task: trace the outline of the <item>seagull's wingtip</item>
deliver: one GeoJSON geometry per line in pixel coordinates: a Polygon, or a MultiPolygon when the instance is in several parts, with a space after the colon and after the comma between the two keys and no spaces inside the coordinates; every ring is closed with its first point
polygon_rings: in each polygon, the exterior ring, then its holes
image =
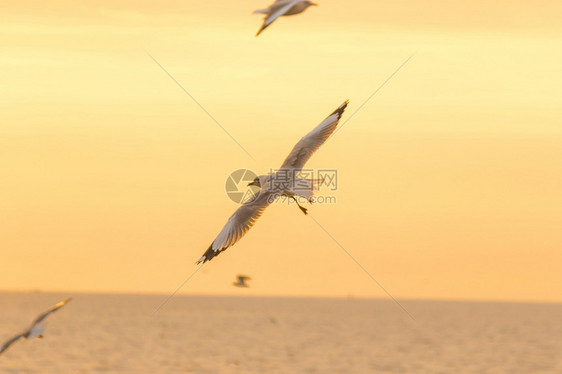
{"type": "MultiPolygon", "coordinates": [[[[204,263],[211,260],[221,252],[221,250],[214,250],[213,247],[212,248],[214,242],[213,242],[198,261],[196,263],[198,264],[202,262],[204,263]]],[[[225,249],[227,248],[223,248],[223,250],[225,249]]]]}
{"type": "Polygon", "coordinates": [[[57,308],[59,308],[65,305],[72,300],[72,298],[68,298],[56,304],[55,305],[54,307],[57,308]]]}
{"type": "Polygon", "coordinates": [[[347,106],[349,102],[349,100],[345,100],[335,111],[330,114],[333,115],[337,115],[339,120],[343,114],[343,113],[347,106]]]}

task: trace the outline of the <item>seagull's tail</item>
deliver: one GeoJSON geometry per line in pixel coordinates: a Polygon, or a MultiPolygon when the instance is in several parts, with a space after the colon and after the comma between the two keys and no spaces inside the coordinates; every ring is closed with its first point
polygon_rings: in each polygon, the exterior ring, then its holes
{"type": "Polygon", "coordinates": [[[267,14],[269,12],[269,8],[266,9],[256,10],[251,14],[267,14]]]}

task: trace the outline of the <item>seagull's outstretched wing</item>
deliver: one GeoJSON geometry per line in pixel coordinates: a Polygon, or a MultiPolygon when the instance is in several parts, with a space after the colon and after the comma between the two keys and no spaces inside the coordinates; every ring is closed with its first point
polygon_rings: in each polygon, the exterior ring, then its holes
{"type": "Polygon", "coordinates": [[[280,169],[292,169],[296,172],[301,170],[312,155],[327,139],[335,130],[344,111],[348,104],[347,100],[341,105],[320,124],[298,142],[283,163],[280,169]]]}
{"type": "Polygon", "coordinates": [[[197,264],[208,261],[222,252],[242,238],[245,234],[254,224],[263,212],[272,201],[273,195],[270,193],[261,191],[255,198],[239,207],[229,219],[215,240],[211,244],[207,250],[197,262],[197,264]]]}
{"type": "Polygon", "coordinates": [[[270,7],[268,15],[265,18],[263,23],[261,27],[258,31],[256,35],[257,36],[266,28],[271,24],[278,18],[283,15],[291,9],[295,4],[299,3],[300,0],[289,0],[285,1],[281,0],[282,1],[278,1],[270,7]]]}
{"type": "Polygon", "coordinates": [[[1,354],[5,351],[15,342],[21,338],[25,336],[25,332],[23,333],[21,333],[13,337],[4,343],[0,348],[0,354],[1,354]]]}
{"type": "Polygon", "coordinates": [[[43,321],[47,316],[56,311],[71,301],[71,297],[67,299],[62,301],[56,304],[40,315],[32,322],[30,329],[43,321]]]}
{"type": "Polygon", "coordinates": [[[40,336],[44,328],[44,325],[38,326],[48,315],[56,311],[68,303],[72,299],[70,298],[60,302],[56,304],[50,308],[45,312],[38,316],[27,329],[23,332],[15,336],[3,344],[0,350],[0,355],[11,345],[19,339],[23,337],[28,338],[32,338],[36,336],[40,336]]]}

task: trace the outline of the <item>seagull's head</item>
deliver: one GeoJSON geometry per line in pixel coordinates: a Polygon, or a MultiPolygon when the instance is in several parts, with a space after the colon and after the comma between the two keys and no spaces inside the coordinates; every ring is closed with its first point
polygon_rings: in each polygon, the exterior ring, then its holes
{"type": "Polygon", "coordinates": [[[254,186],[261,187],[261,185],[259,177],[256,177],[253,181],[248,184],[248,186],[254,186]]]}

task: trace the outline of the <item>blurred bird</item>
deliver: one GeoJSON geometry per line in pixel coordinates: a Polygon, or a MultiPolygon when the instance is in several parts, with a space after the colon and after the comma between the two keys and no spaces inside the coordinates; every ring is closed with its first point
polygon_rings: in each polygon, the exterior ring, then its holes
{"type": "Polygon", "coordinates": [[[229,219],[221,231],[197,263],[209,261],[242,238],[262,214],[265,209],[278,197],[283,196],[294,200],[301,211],[306,215],[308,210],[299,204],[297,197],[303,198],[312,204],[313,190],[313,181],[299,178],[297,176],[312,155],[328,138],[335,130],[344,111],[348,104],[347,100],[321,123],[297,143],[279,170],[275,173],[256,177],[250,184],[261,188],[258,194],[241,206],[229,219]]]}
{"type": "Polygon", "coordinates": [[[30,339],[36,337],[42,338],[44,336],[42,334],[44,330],[46,323],[39,325],[47,316],[56,311],[68,303],[71,299],[70,298],[65,300],[58,303],[42,314],[37,317],[28,328],[21,333],[13,337],[4,343],[0,348],[0,355],[9,348],[8,347],[21,338],[30,339]]]}
{"type": "Polygon", "coordinates": [[[286,16],[298,14],[303,12],[310,6],[317,6],[318,4],[312,2],[307,0],[276,0],[274,4],[270,5],[268,8],[254,11],[253,14],[266,14],[263,24],[259,30],[256,35],[257,36],[266,28],[281,16],[286,16]]]}
{"type": "Polygon", "coordinates": [[[242,288],[249,288],[249,284],[245,283],[246,280],[251,280],[251,277],[244,275],[238,275],[237,277],[237,281],[232,283],[234,286],[242,288]]]}

